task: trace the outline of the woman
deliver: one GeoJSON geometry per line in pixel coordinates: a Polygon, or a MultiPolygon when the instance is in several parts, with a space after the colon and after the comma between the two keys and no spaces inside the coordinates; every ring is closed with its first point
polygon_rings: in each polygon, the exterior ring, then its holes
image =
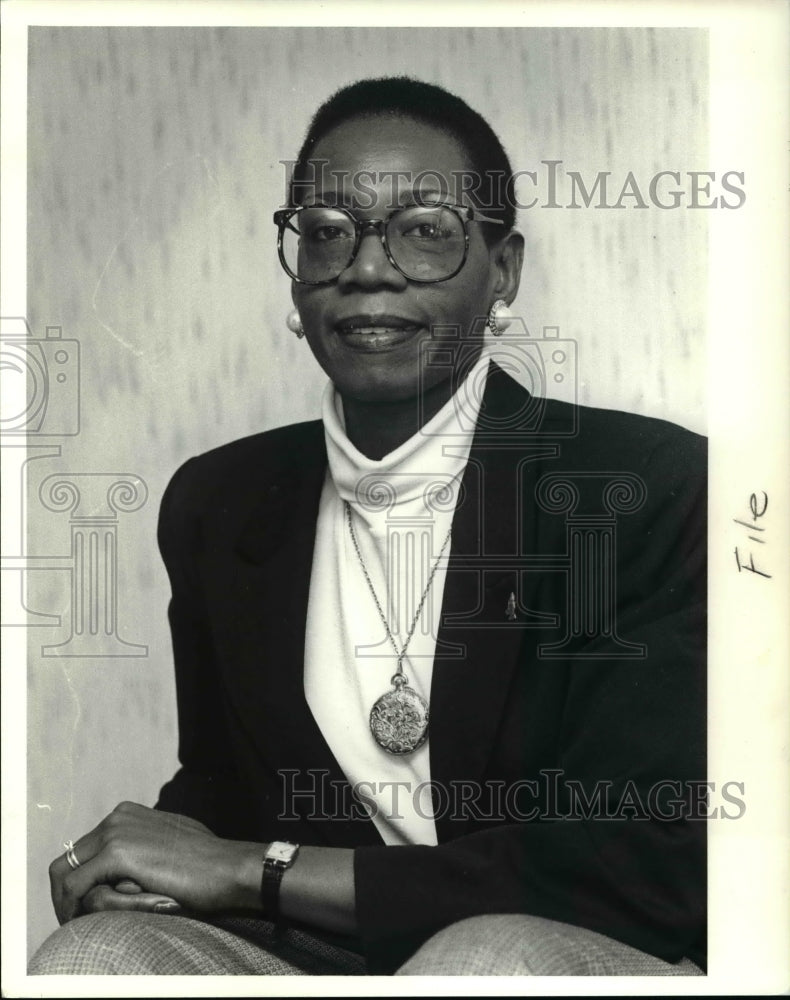
{"type": "Polygon", "coordinates": [[[487,122],[454,95],[415,80],[359,82],[333,96],[314,117],[295,166],[288,208],[276,214],[280,259],[293,284],[289,329],[306,340],[329,379],[321,420],[257,435],[189,461],[174,477],[162,502],[159,538],[173,588],[170,615],[177,675],[181,766],[153,809],[125,802],[51,864],[52,895],[62,928],[39,950],[31,972],[147,973],[379,972],[430,973],[698,974],[704,947],[704,829],[686,796],[687,785],[704,777],[702,614],[704,597],[704,442],[667,422],[550,402],[527,393],[496,364],[498,344],[518,288],[524,244],[514,225],[513,169],[487,122]]]}

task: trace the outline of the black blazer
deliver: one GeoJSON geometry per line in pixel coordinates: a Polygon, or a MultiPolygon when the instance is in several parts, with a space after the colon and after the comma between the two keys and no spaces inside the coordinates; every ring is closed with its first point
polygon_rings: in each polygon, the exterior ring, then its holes
{"type": "Polygon", "coordinates": [[[177,684],[181,770],[163,787],[157,806],[198,818],[223,837],[256,840],[285,839],[306,844],[354,847],[358,919],[371,971],[391,971],[436,930],[466,916],[521,911],[589,927],[672,962],[686,955],[705,962],[705,823],[691,816],[694,783],[705,780],[705,629],[706,459],[704,438],[664,421],[538,399],[493,365],[456,512],[430,698],[430,761],[437,797],[437,847],[386,847],[362,810],[349,809],[348,784],[311,715],[303,690],[303,649],[318,502],[328,464],[320,420],[251,436],[190,460],[173,477],[162,502],[158,540],[172,583],[170,614],[177,684]],[[505,616],[511,592],[517,596],[515,621],[505,616]]]}

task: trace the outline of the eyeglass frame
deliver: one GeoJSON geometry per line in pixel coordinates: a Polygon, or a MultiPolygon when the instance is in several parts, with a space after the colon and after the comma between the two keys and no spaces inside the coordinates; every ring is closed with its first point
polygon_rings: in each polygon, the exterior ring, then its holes
{"type": "Polygon", "coordinates": [[[472,221],[505,226],[504,220],[491,218],[473,207],[443,202],[400,206],[389,213],[386,217],[360,220],[345,207],[317,205],[302,205],[276,211],[273,215],[273,221],[278,227],[278,257],[284,270],[296,283],[314,286],[329,285],[335,283],[343,272],[353,264],[357,258],[365,231],[369,229],[377,230],[382,246],[390,264],[408,280],[421,284],[435,284],[454,278],[463,268],[467,260],[470,243],[468,225],[472,221]],[[462,258],[457,268],[445,277],[425,279],[412,278],[398,265],[391,254],[386,235],[386,229],[393,217],[402,211],[413,207],[434,208],[447,208],[459,217],[464,229],[464,249],[462,258]],[[300,277],[293,273],[286,263],[283,246],[285,226],[295,214],[312,208],[325,208],[342,213],[349,218],[355,228],[355,240],[349,261],[335,277],[321,281],[311,281],[300,277]]]}

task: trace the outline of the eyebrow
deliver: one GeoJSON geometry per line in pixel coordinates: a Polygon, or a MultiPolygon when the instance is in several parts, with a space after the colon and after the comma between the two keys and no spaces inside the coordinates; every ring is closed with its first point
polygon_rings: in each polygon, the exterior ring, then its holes
{"type": "MultiPolygon", "coordinates": [[[[437,189],[419,190],[408,189],[402,192],[399,203],[385,206],[385,210],[390,211],[401,208],[423,205],[427,207],[447,205],[453,207],[465,207],[452,200],[452,192],[437,189]]],[[[303,207],[341,208],[351,211],[367,207],[360,204],[360,201],[368,201],[364,194],[361,199],[359,194],[350,198],[343,197],[335,190],[315,192],[314,200],[303,200],[298,203],[303,207]]]]}

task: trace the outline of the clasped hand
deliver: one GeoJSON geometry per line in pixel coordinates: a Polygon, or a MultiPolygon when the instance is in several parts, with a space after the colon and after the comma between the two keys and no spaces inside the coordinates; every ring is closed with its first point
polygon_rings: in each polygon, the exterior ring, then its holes
{"type": "Polygon", "coordinates": [[[72,847],[80,866],[72,870],[64,854],[54,860],[49,868],[52,898],[58,920],[62,924],[81,914],[113,909],[213,912],[244,907],[256,897],[245,894],[245,878],[249,873],[250,859],[260,858],[260,847],[219,838],[200,822],[184,816],[163,812],[125,801],[119,805],[89,833],[78,840],[72,847]]]}

